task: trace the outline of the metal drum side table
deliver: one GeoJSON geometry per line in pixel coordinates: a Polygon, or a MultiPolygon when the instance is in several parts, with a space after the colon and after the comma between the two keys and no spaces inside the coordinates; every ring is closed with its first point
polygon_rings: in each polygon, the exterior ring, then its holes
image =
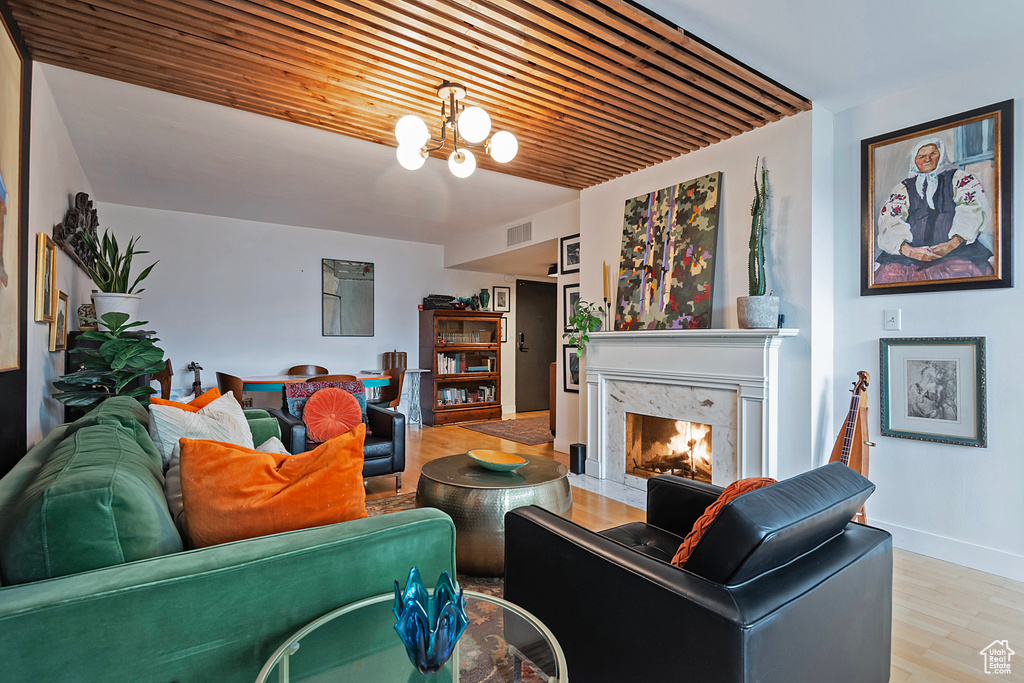
{"type": "Polygon", "coordinates": [[[436,507],[451,516],[456,526],[456,559],[458,571],[475,576],[500,576],[504,574],[505,513],[521,506],[536,505],[566,518],[571,518],[572,496],[565,466],[550,458],[522,455],[530,463],[512,472],[498,472],[485,469],[463,454],[436,459],[424,464],[421,470],[416,496],[416,507],[436,507]]]}

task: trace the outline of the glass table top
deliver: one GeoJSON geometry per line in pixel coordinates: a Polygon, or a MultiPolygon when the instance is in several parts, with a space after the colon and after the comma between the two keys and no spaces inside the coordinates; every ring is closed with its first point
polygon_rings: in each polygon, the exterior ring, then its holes
{"type": "Polygon", "coordinates": [[[327,682],[378,683],[446,683],[521,682],[564,683],[568,681],[564,656],[555,638],[541,622],[521,608],[500,598],[468,590],[464,592],[469,625],[460,638],[453,656],[437,674],[421,675],[412,664],[394,627],[393,594],[379,595],[341,607],[308,624],[283,643],[268,660],[257,677],[257,683],[327,682]]]}

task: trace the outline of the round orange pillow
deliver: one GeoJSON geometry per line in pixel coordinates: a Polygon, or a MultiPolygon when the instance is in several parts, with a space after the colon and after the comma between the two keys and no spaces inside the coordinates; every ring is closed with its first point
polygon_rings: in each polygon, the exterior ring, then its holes
{"type": "Polygon", "coordinates": [[[302,418],[307,430],[307,440],[316,443],[321,443],[345,433],[362,422],[361,410],[357,399],[349,392],[339,388],[324,388],[314,393],[308,400],[303,409],[302,418]]]}

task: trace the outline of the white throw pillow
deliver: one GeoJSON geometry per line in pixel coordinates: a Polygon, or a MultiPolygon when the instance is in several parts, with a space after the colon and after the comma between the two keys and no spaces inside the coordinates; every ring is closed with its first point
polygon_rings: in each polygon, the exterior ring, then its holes
{"type": "Polygon", "coordinates": [[[218,441],[249,448],[254,448],[252,436],[242,408],[235,399],[232,392],[228,392],[194,413],[170,406],[150,405],[150,435],[161,455],[165,467],[169,467],[171,459],[179,450],[179,440],[183,438],[218,441]]]}
{"type": "Polygon", "coordinates": [[[276,437],[271,437],[256,448],[259,452],[283,455],[290,455],[282,441],[276,437]]]}

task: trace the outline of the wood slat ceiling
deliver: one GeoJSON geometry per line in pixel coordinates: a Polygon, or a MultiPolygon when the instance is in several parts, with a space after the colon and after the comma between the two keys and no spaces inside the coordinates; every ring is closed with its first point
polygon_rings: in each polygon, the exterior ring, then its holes
{"type": "MultiPolygon", "coordinates": [[[[520,152],[511,164],[498,164],[478,152],[479,167],[570,188],[585,188],[697,149],[809,108],[811,102],[635,5],[621,0],[257,0],[8,0],[35,60],[303,124],[393,147],[395,121],[409,112],[421,115],[436,136],[440,103],[435,88],[445,79],[463,83],[470,92],[464,102],[486,108],[496,129],[511,130],[520,141],[520,152]]],[[[444,159],[451,146],[433,154],[444,159]]]]}

